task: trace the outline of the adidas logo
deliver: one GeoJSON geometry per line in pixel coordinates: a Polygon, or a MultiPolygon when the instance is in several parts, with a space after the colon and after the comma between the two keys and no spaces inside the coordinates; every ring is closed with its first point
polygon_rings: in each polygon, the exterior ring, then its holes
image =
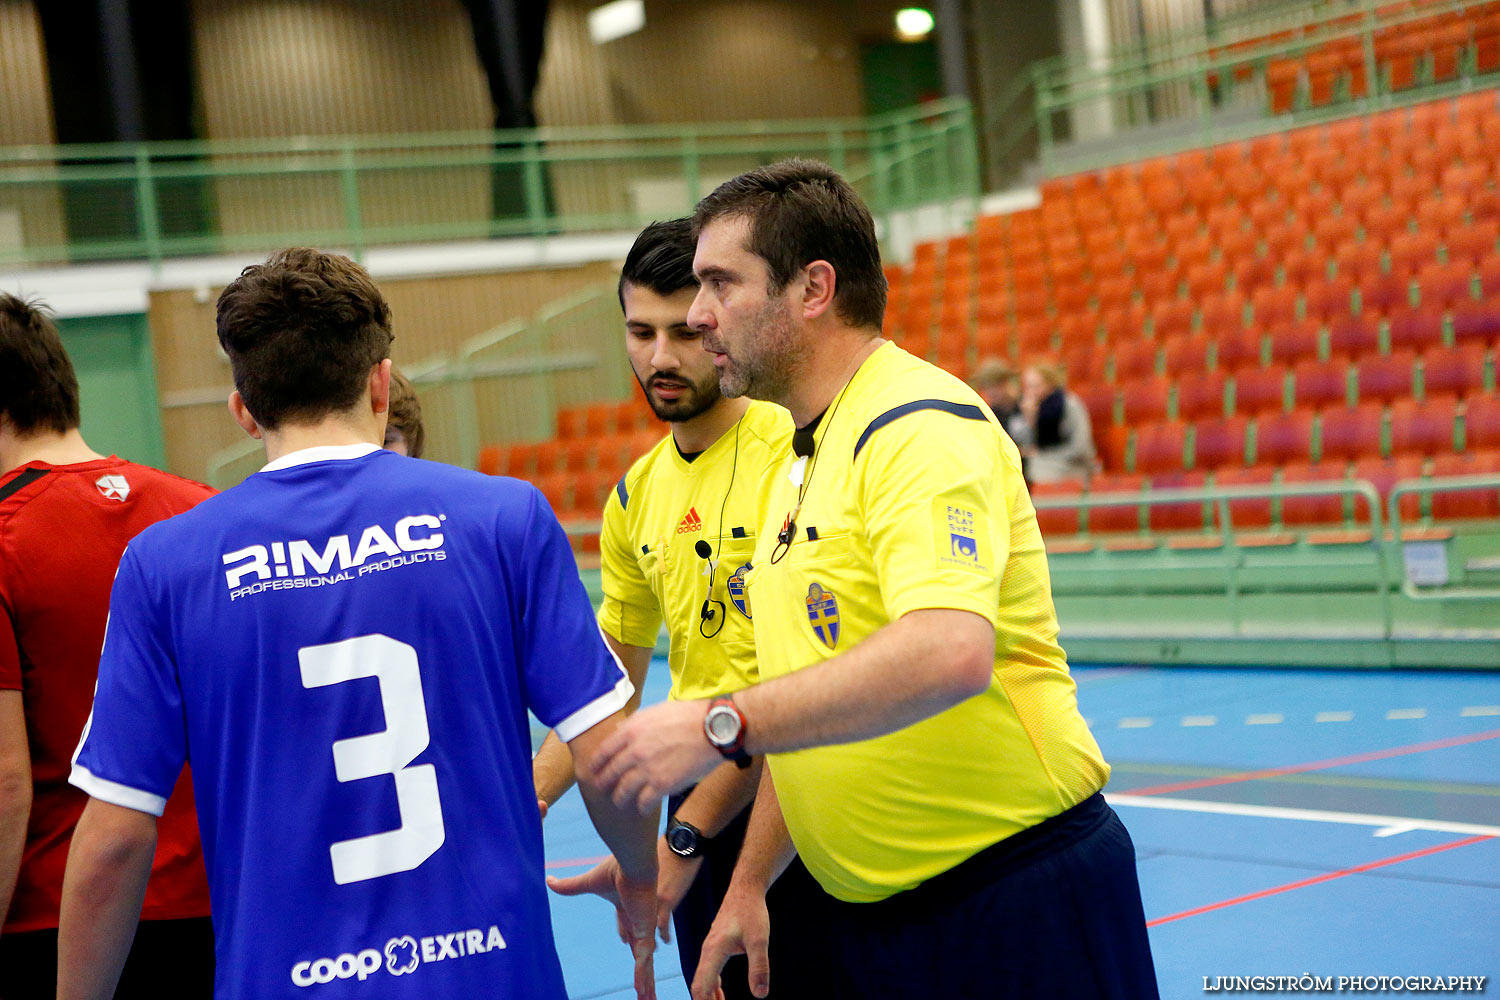
{"type": "Polygon", "coordinates": [[[678,534],[688,533],[701,531],[703,527],[703,523],[695,508],[690,507],[688,512],[679,523],[676,530],[678,534]]]}

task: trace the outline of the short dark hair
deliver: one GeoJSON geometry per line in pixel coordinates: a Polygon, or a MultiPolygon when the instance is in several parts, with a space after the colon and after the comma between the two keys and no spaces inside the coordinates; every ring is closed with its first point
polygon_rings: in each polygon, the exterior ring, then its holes
{"type": "Polygon", "coordinates": [[[836,275],[835,308],[839,316],[855,326],[881,328],[889,289],[881,264],[873,219],[862,199],[838,173],[823,163],[801,159],[789,159],[745,173],[720,185],[697,205],[693,221],[697,233],[711,222],[724,217],[745,216],[752,223],[747,249],[766,261],[770,275],[770,294],[778,294],[803,267],[818,259],[832,264],[836,275]]]}
{"type": "Polygon", "coordinates": [[[624,305],[623,293],[626,283],[648,289],[662,296],[668,296],[688,288],[697,288],[698,282],[693,272],[696,239],[691,217],[651,223],[639,234],[627,256],[619,280],[618,292],[622,309],[624,305]]]}
{"type": "Polygon", "coordinates": [[[0,293],[0,414],[24,435],[40,429],[65,433],[79,426],[79,389],[75,371],[57,330],[44,306],[35,300],[25,300],[10,294],[0,293]]]}
{"type": "Polygon", "coordinates": [[[388,424],[400,432],[406,444],[408,457],[420,458],[425,445],[425,433],[420,402],[411,381],[398,371],[392,370],[388,416],[388,424]]]}
{"type": "Polygon", "coordinates": [[[285,421],[310,422],[355,405],[364,389],[371,368],[387,357],[392,339],[390,308],[365,269],[347,257],[306,248],[293,248],[274,253],[265,263],[248,267],[219,296],[217,311],[217,336],[231,363],[235,385],[257,425],[274,430],[285,421]]]}

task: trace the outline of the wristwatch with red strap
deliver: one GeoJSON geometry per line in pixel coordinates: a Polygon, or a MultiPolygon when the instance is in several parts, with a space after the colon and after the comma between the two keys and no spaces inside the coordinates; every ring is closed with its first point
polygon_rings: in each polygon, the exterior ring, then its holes
{"type": "Polygon", "coordinates": [[[712,700],[704,719],[704,731],[709,743],[727,759],[732,760],[742,769],[750,766],[751,758],[744,749],[747,728],[745,718],[730,696],[712,700]]]}

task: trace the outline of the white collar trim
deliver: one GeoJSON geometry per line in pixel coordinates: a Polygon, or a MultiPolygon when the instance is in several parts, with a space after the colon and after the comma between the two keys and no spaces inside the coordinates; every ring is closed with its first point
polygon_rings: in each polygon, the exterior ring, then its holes
{"type": "Polygon", "coordinates": [[[306,448],[286,454],[264,466],[260,471],[265,472],[276,471],[305,464],[326,461],[353,460],[381,450],[380,446],[368,443],[357,444],[318,446],[306,448]]]}

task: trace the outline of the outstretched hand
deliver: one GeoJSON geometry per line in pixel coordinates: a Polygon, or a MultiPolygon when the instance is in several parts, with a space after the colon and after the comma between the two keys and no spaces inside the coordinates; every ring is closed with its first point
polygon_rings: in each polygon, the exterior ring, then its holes
{"type": "Polygon", "coordinates": [[[707,701],[667,701],[634,713],[605,740],[592,764],[597,783],[612,799],[617,808],[626,809],[633,805],[643,815],[655,808],[664,796],[684,788],[708,774],[724,759],[706,738],[703,725],[707,701]]]}
{"type": "Polygon", "coordinates": [[[630,879],[621,870],[615,858],[611,856],[588,872],[567,878],[547,877],[548,888],[560,895],[571,896],[594,894],[612,903],[616,908],[617,931],[621,940],[631,948],[634,961],[634,987],[639,1000],[655,1000],[654,958],[657,899],[655,882],[630,879]]]}
{"type": "Polygon", "coordinates": [[[761,999],[768,995],[770,986],[770,970],[768,954],[769,934],[769,917],[763,893],[742,890],[732,884],[722,903],[709,933],[704,942],[691,989],[693,1000],[724,1000],[720,977],[725,964],[732,955],[746,954],[748,963],[748,983],[753,995],[761,999]]]}

